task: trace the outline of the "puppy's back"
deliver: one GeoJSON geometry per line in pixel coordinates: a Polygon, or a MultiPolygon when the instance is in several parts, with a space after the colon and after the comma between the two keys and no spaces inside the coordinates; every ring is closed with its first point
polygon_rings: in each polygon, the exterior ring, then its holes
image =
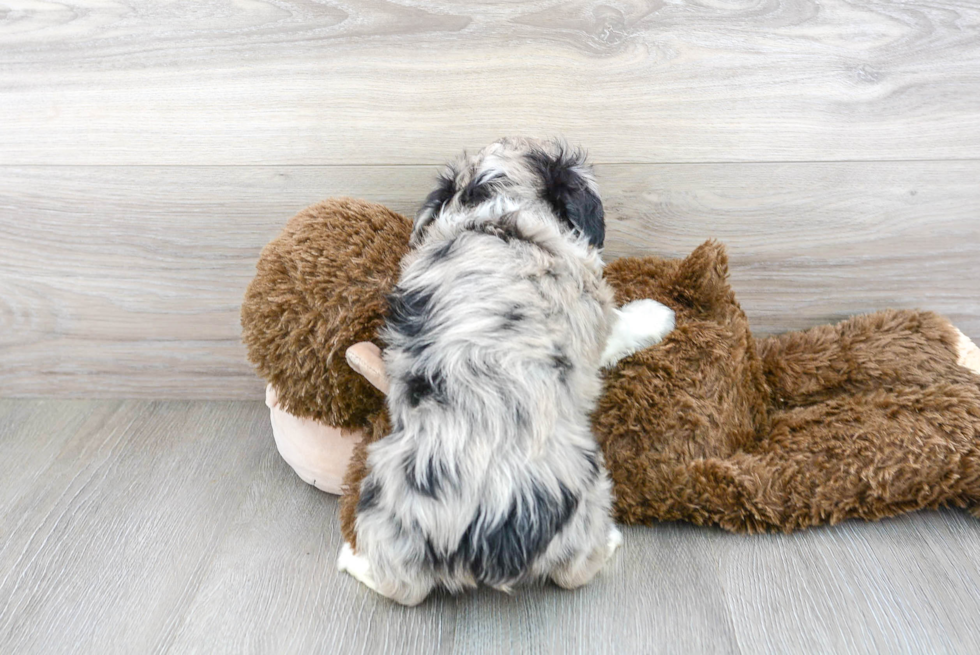
{"type": "Polygon", "coordinates": [[[607,309],[611,300],[601,280],[600,263],[589,264],[557,231],[523,226],[520,215],[502,223],[486,223],[430,240],[407,259],[401,280],[390,299],[386,362],[391,381],[389,401],[393,434],[373,445],[358,518],[358,530],[376,530],[401,543],[408,559],[415,557],[449,589],[477,582],[506,587],[528,575],[535,561],[547,552],[556,534],[566,526],[600,473],[599,456],[587,422],[599,391],[598,364],[607,309]]]}

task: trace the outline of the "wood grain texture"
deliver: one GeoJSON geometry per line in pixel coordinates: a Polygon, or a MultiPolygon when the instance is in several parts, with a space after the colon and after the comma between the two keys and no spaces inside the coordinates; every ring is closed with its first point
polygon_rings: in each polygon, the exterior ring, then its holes
{"type": "MultiPolygon", "coordinates": [[[[267,415],[259,404],[159,404],[113,402],[60,402],[38,406],[63,422],[80,424],[67,440],[32,433],[40,423],[28,421],[3,442],[58,451],[54,459],[25,468],[30,476],[1,479],[2,495],[19,499],[3,508],[4,541],[0,545],[0,651],[9,653],[108,652],[147,652],[173,631],[190,599],[196,594],[196,582],[210,562],[248,490],[247,477],[268,452],[267,415]]],[[[0,401],[0,418],[32,406],[0,401]]]]}
{"type": "Polygon", "coordinates": [[[885,308],[922,308],[943,313],[974,339],[980,339],[980,162],[919,162],[899,163],[694,165],[649,167],[612,166],[601,168],[604,195],[611,220],[610,256],[684,255],[709,236],[729,245],[733,287],[757,334],[801,329],[885,308]]]}
{"type": "Polygon", "coordinates": [[[276,454],[265,409],[260,403],[0,400],[0,448],[31,443],[37,454],[10,465],[0,457],[0,513],[0,653],[280,653],[284,652],[403,653],[865,653],[972,652],[980,636],[980,522],[959,511],[925,512],[876,523],[853,522],[791,535],[745,536],[679,524],[626,529],[626,543],[609,568],[586,588],[571,593],[549,586],[523,589],[513,596],[485,590],[459,597],[437,594],[416,609],[406,609],[379,598],[334,568],[339,545],[336,499],[301,482],[276,454]]]}
{"type": "Polygon", "coordinates": [[[589,145],[598,162],[671,162],[947,159],[980,158],[980,6],[959,0],[908,3],[788,0],[722,2],[614,0],[455,3],[448,0],[363,0],[356,2],[202,0],[192,5],[90,0],[53,3],[12,2],[0,11],[0,164],[436,164],[462,147],[476,148],[504,133],[560,134],[589,145]]]}
{"type": "MultiPolygon", "coordinates": [[[[307,204],[332,195],[352,195],[378,201],[406,214],[413,213],[435,175],[434,167],[6,167],[0,181],[0,396],[261,398],[262,384],[249,369],[240,340],[239,305],[263,245],[273,238],[287,218],[307,204]]],[[[874,163],[642,165],[607,165],[597,168],[608,215],[607,258],[629,255],[683,256],[709,236],[729,245],[734,287],[757,333],[803,328],[886,307],[932,309],[949,315],[969,336],[980,340],[980,162],[882,162],[874,163]]]]}

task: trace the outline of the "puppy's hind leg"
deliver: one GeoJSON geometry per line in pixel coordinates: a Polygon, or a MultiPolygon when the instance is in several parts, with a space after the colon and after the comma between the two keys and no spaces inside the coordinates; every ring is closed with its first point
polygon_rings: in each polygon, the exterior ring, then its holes
{"type": "Polygon", "coordinates": [[[415,580],[411,582],[386,579],[377,579],[368,559],[355,553],[349,544],[344,543],[337,561],[338,570],[346,572],[373,591],[406,606],[414,606],[419,604],[427,597],[433,586],[432,581],[422,580],[415,580]]]}
{"type": "Polygon", "coordinates": [[[606,541],[595,545],[590,552],[581,554],[560,565],[550,573],[550,577],[557,585],[566,589],[575,589],[590,582],[612,556],[622,542],[622,533],[611,523],[606,541]]]}
{"type": "Polygon", "coordinates": [[[584,585],[591,581],[611,557],[622,540],[622,536],[616,528],[612,526],[607,543],[598,544],[588,553],[584,553],[560,565],[550,573],[550,578],[559,586],[566,589],[575,589],[584,585]]]}
{"type": "Polygon", "coordinates": [[[364,557],[355,553],[349,543],[345,542],[338,557],[337,565],[338,571],[346,572],[373,591],[380,593],[374,580],[368,560],[364,557]]]}
{"type": "Polygon", "coordinates": [[[380,593],[385,596],[404,606],[413,607],[419,604],[426,599],[432,589],[433,585],[431,582],[418,580],[411,583],[404,582],[392,583],[380,586],[380,593]]]}

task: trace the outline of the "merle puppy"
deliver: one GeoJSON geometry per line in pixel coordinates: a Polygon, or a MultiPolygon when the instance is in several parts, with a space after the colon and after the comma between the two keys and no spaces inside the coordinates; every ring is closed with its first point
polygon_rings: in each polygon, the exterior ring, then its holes
{"type": "Polygon", "coordinates": [[[507,592],[522,581],[545,578],[571,589],[589,582],[622,540],[610,517],[611,490],[602,455],[592,435],[589,418],[601,389],[600,367],[656,341],[673,327],[673,313],[654,301],[639,301],[619,312],[602,277],[603,209],[592,174],[582,154],[557,141],[504,139],[449,166],[415,218],[411,250],[402,263],[401,279],[390,297],[389,318],[384,334],[392,433],[371,445],[356,518],[357,554],[346,544],[337,565],[374,590],[405,605],[417,605],[438,585],[453,592],[482,583],[507,592]]]}

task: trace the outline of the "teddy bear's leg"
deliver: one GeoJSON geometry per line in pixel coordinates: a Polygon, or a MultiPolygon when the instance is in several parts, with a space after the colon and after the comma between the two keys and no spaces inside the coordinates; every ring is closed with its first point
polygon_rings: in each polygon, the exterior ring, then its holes
{"type": "Polygon", "coordinates": [[[905,310],[890,310],[852,318],[833,326],[820,326],[801,332],[793,332],[758,341],[758,348],[766,378],[776,398],[786,405],[809,402],[829,393],[908,383],[921,386],[924,380],[945,376],[961,356],[958,351],[959,333],[945,318],[934,313],[905,310]]]}
{"type": "MultiPolygon", "coordinates": [[[[715,525],[732,532],[758,533],[784,528],[783,511],[786,499],[786,482],[798,478],[792,471],[800,465],[795,461],[783,463],[779,460],[742,452],[726,459],[711,457],[682,462],[672,455],[653,455],[637,459],[625,451],[617,451],[607,460],[610,470],[614,472],[614,491],[616,498],[616,521],[627,524],[652,524],[657,522],[682,520],[699,525],[715,525]]],[[[809,498],[803,492],[800,498],[809,498]]]]}
{"type": "Polygon", "coordinates": [[[675,316],[673,310],[654,300],[644,299],[629,303],[614,311],[615,319],[601,359],[601,367],[613,366],[620,360],[640,350],[658,343],[675,328],[675,316]]]}

